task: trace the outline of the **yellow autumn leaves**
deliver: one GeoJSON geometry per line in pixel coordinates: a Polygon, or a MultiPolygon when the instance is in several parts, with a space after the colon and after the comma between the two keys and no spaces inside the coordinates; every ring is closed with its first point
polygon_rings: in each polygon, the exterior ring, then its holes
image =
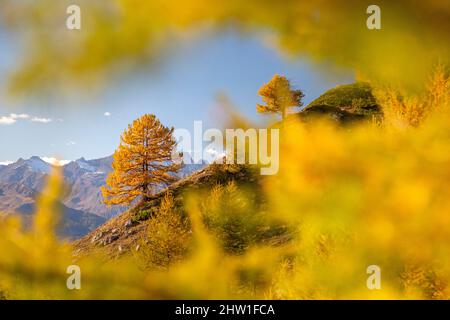
{"type": "MultiPolygon", "coordinates": [[[[450,129],[449,82],[445,75],[437,73],[427,92],[419,96],[400,99],[393,104],[386,103],[383,109],[390,108],[396,116],[394,122],[387,111],[384,123],[368,124],[342,129],[321,121],[307,127],[299,123],[286,127],[281,140],[281,162],[279,175],[264,178],[264,194],[267,204],[263,210],[268,217],[284,224],[292,236],[289,241],[246,246],[238,255],[223,250],[223,240],[214,233],[214,223],[205,226],[204,214],[217,220],[224,216],[223,205],[245,217],[253,211],[256,218],[263,209],[254,205],[248,192],[239,192],[239,186],[225,186],[214,188],[206,198],[204,193],[187,197],[184,206],[189,215],[191,235],[189,252],[167,268],[143,268],[136,256],[110,261],[96,254],[74,261],[69,245],[59,243],[52,235],[54,211],[52,204],[58,193],[58,175],[53,176],[41,201],[33,230],[23,231],[15,219],[1,220],[0,225],[0,290],[5,298],[191,298],[198,299],[221,298],[326,299],[363,298],[397,298],[444,299],[450,297],[448,283],[450,276],[450,129]],[[81,265],[82,289],[71,291],[66,288],[66,267],[71,264],[81,265]],[[370,264],[381,267],[381,290],[369,290],[366,286],[366,269],[370,264]],[[408,114],[410,100],[422,105],[425,111],[420,119],[409,121],[416,113],[408,114]]],[[[171,201],[167,198],[166,215],[170,213],[171,201]]],[[[247,218],[249,229],[255,221],[247,218]]]]}
{"type": "Polygon", "coordinates": [[[21,4],[12,0],[4,0],[0,5],[0,14],[6,26],[16,31],[15,35],[25,37],[27,54],[12,78],[11,87],[13,92],[20,93],[24,90],[48,88],[69,89],[75,87],[101,83],[121,68],[135,66],[135,62],[152,64],[157,63],[174,41],[190,41],[203,34],[218,30],[250,31],[263,41],[279,49],[281,53],[294,57],[300,56],[314,62],[325,63],[327,69],[335,65],[357,71],[359,77],[383,82],[400,83],[410,89],[419,90],[436,60],[449,64],[450,6],[444,1],[399,0],[394,2],[386,0],[376,2],[381,10],[382,30],[369,30],[366,25],[367,7],[373,3],[357,0],[339,2],[328,0],[317,1],[235,0],[211,1],[201,0],[178,1],[156,0],[141,1],[131,0],[117,0],[98,3],[82,0],[77,2],[81,9],[82,29],[75,32],[66,29],[64,23],[66,8],[72,2],[44,0],[34,3],[21,4]]]}
{"type": "Polygon", "coordinates": [[[37,298],[49,299],[108,298],[130,299],[163,298],[264,298],[287,299],[400,298],[449,299],[450,293],[450,83],[444,70],[438,71],[430,81],[425,80],[434,61],[449,62],[450,7],[444,1],[380,1],[383,30],[369,31],[365,24],[367,5],[358,0],[337,2],[235,0],[211,2],[203,0],[179,1],[155,0],[149,1],[119,0],[94,4],[90,1],[80,1],[84,28],[90,32],[68,33],[63,27],[55,28],[68,3],[47,0],[27,6],[14,1],[2,1],[0,13],[6,25],[16,31],[27,26],[32,35],[23,63],[11,79],[11,91],[21,92],[36,88],[67,89],[54,84],[96,84],[129,61],[150,63],[156,61],[167,43],[174,39],[188,39],[207,29],[217,30],[232,24],[253,31],[268,30],[261,37],[285,54],[301,55],[313,61],[329,61],[356,71],[358,80],[369,80],[382,85],[402,84],[408,89],[404,92],[390,88],[380,87],[375,94],[385,114],[382,122],[344,129],[319,121],[307,127],[299,122],[282,129],[280,174],[265,179],[263,185],[267,206],[264,212],[277,221],[281,220],[290,232],[290,241],[247,247],[237,256],[223,250],[223,240],[206,227],[202,216],[206,209],[214,219],[221,220],[223,201],[227,201],[226,208],[246,215],[259,213],[248,196],[231,186],[218,186],[210,191],[207,202],[204,194],[192,194],[184,204],[192,225],[192,246],[187,256],[164,270],[141,267],[142,256],[111,261],[99,254],[77,259],[69,244],[61,243],[52,235],[58,216],[54,204],[59,195],[61,181],[57,172],[52,176],[39,204],[33,228],[25,231],[16,218],[0,218],[0,296],[8,299],[37,298]],[[366,286],[366,267],[377,264],[381,269],[381,290],[369,290],[366,286]],[[75,263],[81,267],[81,290],[70,290],[66,287],[67,267],[75,263]]]}

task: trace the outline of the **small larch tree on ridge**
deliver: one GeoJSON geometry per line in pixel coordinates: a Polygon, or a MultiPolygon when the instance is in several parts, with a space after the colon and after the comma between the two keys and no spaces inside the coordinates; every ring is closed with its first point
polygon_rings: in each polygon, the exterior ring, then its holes
{"type": "Polygon", "coordinates": [[[283,120],[284,120],[290,108],[300,108],[303,104],[301,99],[305,96],[301,90],[295,90],[291,88],[290,81],[285,77],[276,74],[270,81],[262,86],[258,93],[262,98],[266,105],[257,104],[257,111],[261,113],[277,113],[281,114],[283,120]]]}
{"type": "Polygon", "coordinates": [[[124,132],[121,137],[120,145],[114,154],[114,158],[112,166],[113,170],[106,179],[107,186],[102,188],[102,193],[104,198],[104,202],[109,205],[129,205],[136,199],[147,200],[154,192],[154,188],[163,184],[168,184],[176,180],[175,173],[180,169],[181,165],[174,162],[172,156],[176,143],[173,134],[174,129],[163,126],[154,115],[146,114],[135,120],[124,132]]]}

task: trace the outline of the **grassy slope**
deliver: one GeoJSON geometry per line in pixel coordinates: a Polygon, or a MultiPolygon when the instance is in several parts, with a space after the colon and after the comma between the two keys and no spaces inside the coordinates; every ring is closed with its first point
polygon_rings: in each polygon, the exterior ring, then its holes
{"type": "Polygon", "coordinates": [[[306,121],[314,120],[319,117],[324,117],[342,124],[347,124],[367,120],[372,120],[373,116],[377,118],[382,116],[381,109],[372,93],[372,89],[368,83],[358,82],[353,84],[341,85],[329,90],[313,101],[300,112],[289,117],[300,117],[301,120],[306,121]]]}
{"type": "Polygon", "coordinates": [[[251,172],[248,168],[236,166],[225,166],[221,168],[218,166],[209,166],[204,169],[197,172],[171,185],[166,189],[154,196],[151,200],[144,204],[140,204],[125,212],[111,219],[95,230],[78,241],[74,242],[75,248],[75,255],[84,255],[94,251],[98,251],[106,254],[111,257],[117,257],[131,250],[135,250],[140,241],[146,237],[146,229],[149,219],[153,213],[157,213],[162,200],[167,192],[170,192],[174,198],[176,206],[182,206],[186,194],[191,190],[210,188],[218,183],[224,183],[233,180],[241,184],[250,184],[254,187],[259,185],[259,180],[255,174],[251,172]]]}
{"type": "Polygon", "coordinates": [[[358,82],[353,84],[341,85],[327,91],[309,104],[304,110],[308,110],[317,106],[324,105],[333,107],[337,107],[352,113],[364,115],[365,114],[370,114],[379,109],[376,100],[372,94],[372,89],[369,84],[362,82],[358,82]]]}

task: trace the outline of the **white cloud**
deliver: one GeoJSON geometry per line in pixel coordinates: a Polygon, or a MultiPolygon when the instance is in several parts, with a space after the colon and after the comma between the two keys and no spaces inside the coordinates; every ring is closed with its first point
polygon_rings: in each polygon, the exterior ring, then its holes
{"type": "Polygon", "coordinates": [[[106,112],[105,111],[104,116],[109,117],[111,116],[111,113],[110,112],[106,112]]]}
{"type": "Polygon", "coordinates": [[[33,122],[42,123],[48,123],[52,122],[52,119],[48,118],[34,117],[30,120],[33,122]]]}
{"type": "Polygon", "coordinates": [[[52,157],[41,157],[42,160],[54,166],[63,166],[71,162],[71,160],[60,160],[56,158],[52,157]]]}
{"type": "Polygon", "coordinates": [[[225,156],[226,154],[223,152],[224,151],[220,152],[215,149],[209,148],[211,149],[207,149],[206,152],[211,155],[218,158],[221,157],[225,156]]]}
{"type": "Polygon", "coordinates": [[[10,125],[16,123],[18,119],[28,119],[30,115],[26,114],[17,114],[13,113],[8,116],[4,116],[0,117],[0,125],[10,125]]]}
{"type": "Polygon", "coordinates": [[[13,163],[13,161],[2,161],[1,160],[0,165],[5,165],[5,166],[13,163]]]}
{"type": "Polygon", "coordinates": [[[205,160],[208,162],[214,162],[218,160],[221,161],[226,155],[226,153],[222,151],[219,151],[215,149],[211,148],[208,149],[204,151],[209,155],[209,157],[207,156],[205,160]]]}
{"type": "Polygon", "coordinates": [[[66,146],[71,146],[76,145],[76,142],[72,141],[70,141],[66,143],[66,146]]]}
{"type": "Polygon", "coordinates": [[[10,118],[11,117],[15,119],[28,119],[30,116],[27,114],[18,114],[12,113],[14,114],[10,114],[10,118]]]}
{"type": "Polygon", "coordinates": [[[10,117],[8,117],[2,116],[4,117],[0,117],[0,125],[10,125],[15,123],[16,121],[16,120],[10,117]]]}
{"type": "Polygon", "coordinates": [[[20,114],[12,113],[8,115],[0,117],[0,125],[8,125],[15,124],[17,121],[29,119],[29,121],[39,123],[49,123],[53,121],[53,120],[49,118],[34,116],[36,117],[31,117],[30,115],[26,114],[20,114]]]}

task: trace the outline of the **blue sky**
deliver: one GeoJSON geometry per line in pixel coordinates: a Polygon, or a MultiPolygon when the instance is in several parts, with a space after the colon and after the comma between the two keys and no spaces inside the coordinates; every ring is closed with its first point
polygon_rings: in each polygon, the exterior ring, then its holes
{"type": "MultiPolygon", "coordinates": [[[[263,121],[265,117],[255,112],[255,104],[260,102],[257,90],[276,73],[286,75],[292,82],[294,86],[303,90],[306,96],[304,100],[306,104],[332,86],[353,82],[353,73],[349,71],[338,71],[323,65],[319,66],[302,59],[288,59],[256,37],[229,32],[204,37],[190,44],[182,43],[175,45],[176,51],[154,71],[144,70],[131,72],[110,82],[103,90],[94,93],[80,92],[68,99],[46,98],[42,97],[13,102],[1,93],[0,98],[0,163],[33,156],[50,157],[72,160],[82,157],[89,159],[107,156],[113,153],[118,144],[121,133],[132,120],[145,113],[154,113],[165,125],[193,130],[193,122],[201,119],[204,123],[204,128],[221,127],[221,119],[218,115],[216,97],[218,93],[225,93],[238,108],[242,114],[255,121],[263,121]]],[[[15,65],[18,52],[16,40],[10,35],[0,32],[0,93],[4,88],[7,72],[15,65]]]]}

